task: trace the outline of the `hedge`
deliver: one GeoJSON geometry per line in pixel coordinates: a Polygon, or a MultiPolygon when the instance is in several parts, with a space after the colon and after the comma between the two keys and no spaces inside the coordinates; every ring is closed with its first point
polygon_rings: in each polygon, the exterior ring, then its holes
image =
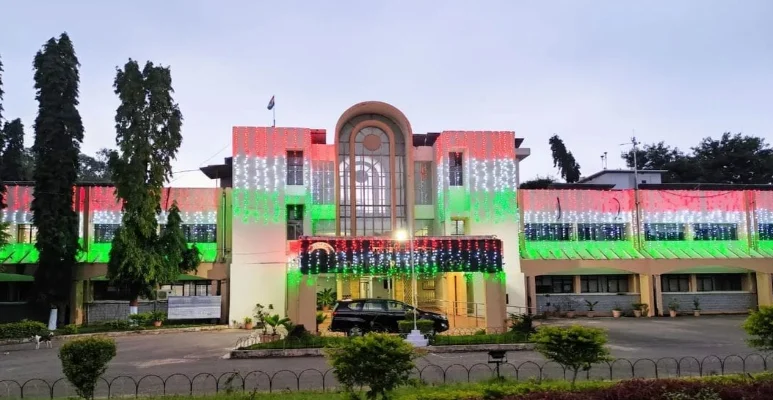
{"type": "Polygon", "coordinates": [[[24,321],[19,322],[0,324],[0,339],[24,339],[32,337],[34,335],[44,333],[48,331],[46,324],[36,321],[22,320],[24,321]]]}

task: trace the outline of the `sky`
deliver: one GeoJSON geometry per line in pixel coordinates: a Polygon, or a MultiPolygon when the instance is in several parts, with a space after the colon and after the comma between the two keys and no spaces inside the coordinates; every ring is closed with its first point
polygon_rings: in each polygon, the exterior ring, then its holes
{"type": "Polygon", "coordinates": [[[220,162],[231,153],[231,126],[270,126],[272,116],[265,106],[275,94],[277,126],[327,129],[330,137],[340,114],[359,101],[380,100],[396,106],[407,116],[416,134],[449,130],[513,130],[533,152],[521,165],[521,180],[557,174],[552,164],[547,138],[558,133],[581,165],[584,176],[601,169],[601,154],[608,152],[608,168],[625,167],[619,155],[634,134],[643,143],[663,141],[686,150],[705,137],[738,132],[773,139],[773,0],[655,0],[643,2],[611,0],[470,0],[315,1],[285,0],[271,1],[135,0],[129,3],[99,0],[0,0],[0,55],[4,64],[5,118],[23,118],[28,146],[33,142],[32,124],[37,110],[33,85],[32,59],[45,41],[66,31],[72,39],[81,64],[80,111],[86,130],[82,151],[93,155],[99,148],[115,146],[114,116],[118,101],[112,87],[116,69],[130,58],[171,66],[176,98],[184,115],[183,143],[176,161],[172,186],[207,187],[215,185],[197,170],[200,166],[220,162]]]}

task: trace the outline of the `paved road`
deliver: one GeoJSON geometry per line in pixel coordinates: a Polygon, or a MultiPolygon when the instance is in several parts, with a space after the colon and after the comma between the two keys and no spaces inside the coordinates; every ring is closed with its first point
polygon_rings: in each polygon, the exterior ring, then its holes
{"type": "MultiPolygon", "coordinates": [[[[320,388],[324,384],[328,387],[336,385],[331,374],[322,375],[330,368],[323,358],[295,358],[260,360],[230,360],[225,357],[239,338],[246,334],[242,331],[224,331],[117,337],[118,353],[105,375],[109,379],[121,376],[139,378],[146,375],[157,375],[163,378],[176,374],[186,374],[169,378],[166,384],[167,393],[209,392],[230,386],[241,387],[243,382],[239,377],[229,382],[230,373],[237,372],[246,377],[244,387],[268,389],[270,375],[272,389],[320,388]],[[248,374],[251,370],[265,372],[248,374]]],[[[740,328],[743,317],[723,317],[635,319],[556,320],[547,322],[558,324],[574,323],[605,328],[609,331],[610,347],[614,357],[632,360],[643,358],[660,361],[632,363],[618,361],[612,366],[601,366],[591,370],[591,377],[616,378],[635,376],[654,376],[657,368],[658,376],[682,374],[687,375],[718,373],[723,371],[762,370],[762,359],[752,357],[745,360],[724,357],[731,355],[747,355],[754,352],[744,344],[744,334],[740,328]],[[720,356],[724,362],[712,358],[704,359],[712,355],[720,356]]],[[[53,349],[34,350],[29,344],[0,347],[0,380],[24,381],[35,378],[53,382],[62,376],[57,350],[62,341],[56,341],[53,349]]],[[[429,381],[480,379],[491,376],[487,353],[465,354],[430,354],[417,362],[423,378],[429,381]]],[[[504,374],[524,378],[540,376],[559,377],[564,373],[558,366],[548,364],[541,370],[544,360],[534,352],[508,353],[510,365],[502,368],[504,374]]],[[[161,393],[165,388],[160,378],[148,377],[137,383],[125,378],[116,378],[111,389],[113,394],[133,394],[137,389],[144,394],[161,393]]],[[[24,396],[47,393],[47,385],[33,381],[28,384],[24,396]]],[[[20,390],[8,382],[0,384],[0,396],[18,397],[20,390]]],[[[55,384],[54,391],[57,397],[72,393],[64,382],[55,384]]],[[[108,391],[103,384],[103,395],[108,391]]]]}

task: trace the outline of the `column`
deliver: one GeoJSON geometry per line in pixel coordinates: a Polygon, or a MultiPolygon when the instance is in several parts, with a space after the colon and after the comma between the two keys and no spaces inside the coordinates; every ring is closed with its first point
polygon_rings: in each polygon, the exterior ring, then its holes
{"type": "Polygon", "coordinates": [[[485,290],[485,325],[490,332],[504,332],[506,329],[506,322],[507,316],[505,300],[505,283],[495,278],[489,278],[484,280],[485,290]]]}
{"type": "Polygon", "coordinates": [[[581,294],[581,276],[579,275],[574,275],[573,278],[574,293],[577,294],[581,294]]]}
{"type": "Polygon", "coordinates": [[[535,315],[539,312],[537,305],[536,286],[536,276],[526,276],[528,292],[527,294],[529,298],[529,307],[530,307],[527,311],[528,314],[535,315]]]}
{"type": "MultiPolygon", "coordinates": [[[[664,315],[664,311],[667,307],[663,303],[662,288],[661,275],[657,274],[653,275],[654,285],[655,290],[654,293],[654,297],[657,303],[657,315],[662,316],[664,315]]],[[[649,306],[652,308],[652,305],[649,306]]]]}
{"type": "Polygon", "coordinates": [[[84,317],[83,306],[84,308],[84,281],[77,280],[72,282],[72,289],[70,303],[70,314],[69,319],[71,324],[82,325],[84,317]]]}
{"type": "Polygon", "coordinates": [[[769,306],[773,305],[773,286],[771,280],[771,273],[756,272],[757,292],[758,306],[769,306]]]}
{"type": "Polygon", "coordinates": [[[640,302],[648,305],[649,309],[648,316],[650,317],[655,316],[653,289],[652,280],[652,276],[647,274],[640,274],[638,277],[639,284],[640,302]]]}

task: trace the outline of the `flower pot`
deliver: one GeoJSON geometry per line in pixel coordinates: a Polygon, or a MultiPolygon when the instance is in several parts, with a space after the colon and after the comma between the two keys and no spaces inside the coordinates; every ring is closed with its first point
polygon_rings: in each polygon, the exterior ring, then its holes
{"type": "Polygon", "coordinates": [[[278,337],[277,335],[265,334],[261,334],[260,337],[260,342],[263,343],[267,343],[276,341],[278,337]]]}
{"type": "Polygon", "coordinates": [[[641,310],[633,310],[634,315],[636,318],[640,318],[642,315],[642,314],[641,310]]]}
{"type": "Polygon", "coordinates": [[[575,311],[567,311],[566,316],[568,318],[575,318],[575,311]]]}
{"type": "Polygon", "coordinates": [[[588,311],[586,315],[589,318],[593,318],[595,316],[595,312],[593,311],[588,311]]]}
{"type": "Polygon", "coordinates": [[[675,318],[677,315],[677,311],[675,310],[669,310],[669,313],[670,317],[675,318]]]}
{"type": "Polygon", "coordinates": [[[694,310],[694,315],[695,317],[699,317],[700,315],[700,310],[694,310]]]}
{"type": "Polygon", "coordinates": [[[154,327],[161,327],[162,325],[162,321],[154,321],[153,323],[154,327]]]}
{"type": "Polygon", "coordinates": [[[248,330],[252,330],[254,326],[253,323],[249,322],[251,323],[245,323],[244,325],[244,329],[248,330]]]}
{"type": "Polygon", "coordinates": [[[622,315],[622,311],[620,310],[613,310],[612,313],[614,318],[620,318],[622,315]]]}

